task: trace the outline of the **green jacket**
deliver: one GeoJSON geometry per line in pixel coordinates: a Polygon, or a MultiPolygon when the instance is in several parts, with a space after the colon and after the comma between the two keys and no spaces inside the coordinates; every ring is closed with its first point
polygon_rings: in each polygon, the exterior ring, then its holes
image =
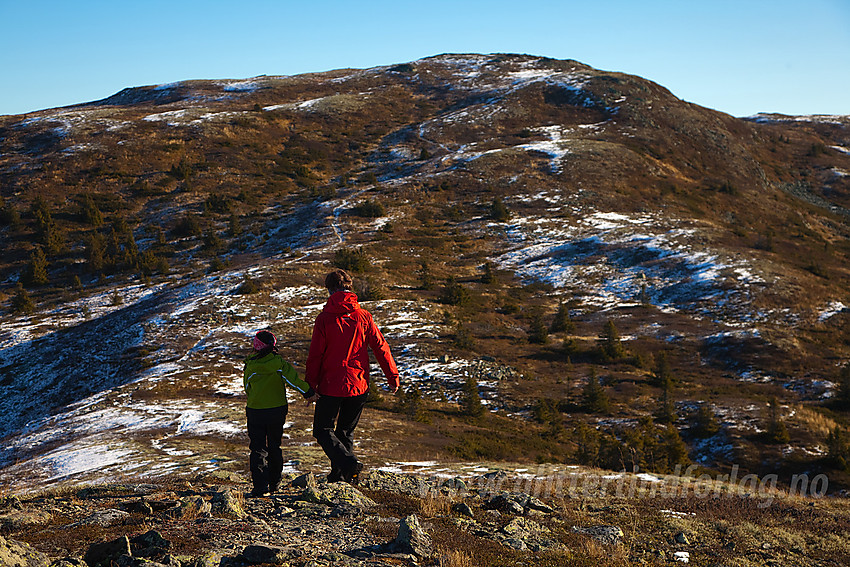
{"type": "Polygon", "coordinates": [[[270,353],[258,359],[251,357],[246,359],[243,379],[244,387],[248,399],[246,407],[254,409],[262,409],[286,406],[287,401],[285,384],[288,384],[297,390],[306,398],[313,396],[313,391],[307,383],[298,377],[297,373],[291,364],[283,360],[281,355],[270,353]]]}

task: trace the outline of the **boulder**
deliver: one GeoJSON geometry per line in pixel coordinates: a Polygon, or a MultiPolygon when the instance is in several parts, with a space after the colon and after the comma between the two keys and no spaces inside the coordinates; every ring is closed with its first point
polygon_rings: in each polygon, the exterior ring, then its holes
{"type": "Polygon", "coordinates": [[[82,558],[74,557],[69,556],[55,561],[51,563],[50,567],[89,567],[82,558]]]}
{"type": "Polygon", "coordinates": [[[111,541],[95,543],[90,546],[84,558],[85,562],[91,567],[96,567],[100,565],[109,565],[111,561],[116,561],[123,555],[131,556],[131,548],[129,539],[126,535],[111,541]]]}
{"type": "Polygon", "coordinates": [[[242,504],[237,492],[228,488],[214,493],[211,504],[213,513],[224,516],[239,519],[243,518],[245,514],[242,504]]]}
{"type": "Polygon", "coordinates": [[[114,509],[106,509],[94,512],[82,520],[71,525],[75,527],[86,525],[92,525],[102,527],[108,527],[124,523],[129,517],[129,513],[122,510],[114,509]]]}
{"type": "Polygon", "coordinates": [[[0,564],[4,567],[48,567],[50,563],[47,556],[29,546],[28,544],[14,540],[4,538],[0,535],[0,564]]]}
{"type": "Polygon", "coordinates": [[[394,552],[414,555],[420,558],[427,558],[432,556],[433,552],[433,544],[430,535],[422,528],[416,515],[410,515],[400,521],[397,537],[391,542],[390,547],[394,552]]]}
{"type": "Polygon", "coordinates": [[[463,502],[457,502],[452,505],[451,510],[454,512],[467,517],[474,518],[474,514],[473,511],[469,505],[463,502]]]}
{"type": "Polygon", "coordinates": [[[622,529],[616,526],[606,525],[596,525],[598,526],[582,527],[573,526],[572,532],[586,535],[601,543],[609,545],[616,545],[620,543],[624,535],[622,529]]]}
{"type": "Polygon", "coordinates": [[[323,504],[333,506],[346,506],[363,509],[369,508],[375,506],[375,502],[347,483],[334,483],[318,485],[314,483],[310,483],[299,498],[307,502],[323,504]]]}
{"type": "Polygon", "coordinates": [[[251,565],[272,564],[279,565],[298,557],[302,554],[299,550],[289,547],[285,547],[261,545],[250,545],[245,547],[241,555],[251,565]]]}
{"type": "Polygon", "coordinates": [[[167,540],[158,532],[153,529],[141,535],[136,536],[130,540],[132,550],[134,557],[151,557],[164,554],[171,546],[171,542],[167,540]]]}
{"type": "Polygon", "coordinates": [[[378,491],[385,491],[410,495],[416,497],[424,497],[429,491],[431,487],[429,483],[424,479],[417,476],[378,470],[370,470],[360,476],[359,486],[369,490],[378,491]]]}

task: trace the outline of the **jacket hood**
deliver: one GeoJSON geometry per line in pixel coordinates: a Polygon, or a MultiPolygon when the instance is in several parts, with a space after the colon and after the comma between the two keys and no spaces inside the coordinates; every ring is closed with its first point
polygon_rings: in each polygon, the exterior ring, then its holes
{"type": "Polygon", "coordinates": [[[330,313],[348,313],[359,309],[359,304],[355,293],[347,291],[337,291],[330,296],[323,310],[330,313]]]}

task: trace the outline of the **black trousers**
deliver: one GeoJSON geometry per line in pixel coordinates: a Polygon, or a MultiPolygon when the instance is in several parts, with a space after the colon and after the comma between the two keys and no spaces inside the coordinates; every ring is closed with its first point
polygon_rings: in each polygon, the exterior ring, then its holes
{"type": "Polygon", "coordinates": [[[262,409],[246,408],[250,453],[249,462],[253,486],[256,491],[264,491],[277,488],[281,479],[283,462],[281,444],[284,426],[288,410],[288,405],[274,408],[262,409]]]}
{"type": "Polygon", "coordinates": [[[353,438],[354,431],[358,423],[368,397],[368,393],[352,397],[338,397],[322,395],[316,403],[313,428],[313,435],[316,439],[330,460],[332,468],[342,471],[349,471],[358,462],[353,452],[354,443],[353,438]]]}

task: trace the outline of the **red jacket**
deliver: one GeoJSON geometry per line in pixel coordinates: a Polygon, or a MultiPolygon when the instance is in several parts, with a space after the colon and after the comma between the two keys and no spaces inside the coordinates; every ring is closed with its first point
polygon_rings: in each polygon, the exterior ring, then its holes
{"type": "Polygon", "coordinates": [[[367,346],[372,349],[391,388],[399,387],[399,374],[388,344],[374,322],[370,313],[360,307],[355,294],[347,291],[339,291],[332,294],[315,322],[306,367],[306,382],[321,395],[348,397],[360,395],[367,391],[370,364],[367,346]]]}

